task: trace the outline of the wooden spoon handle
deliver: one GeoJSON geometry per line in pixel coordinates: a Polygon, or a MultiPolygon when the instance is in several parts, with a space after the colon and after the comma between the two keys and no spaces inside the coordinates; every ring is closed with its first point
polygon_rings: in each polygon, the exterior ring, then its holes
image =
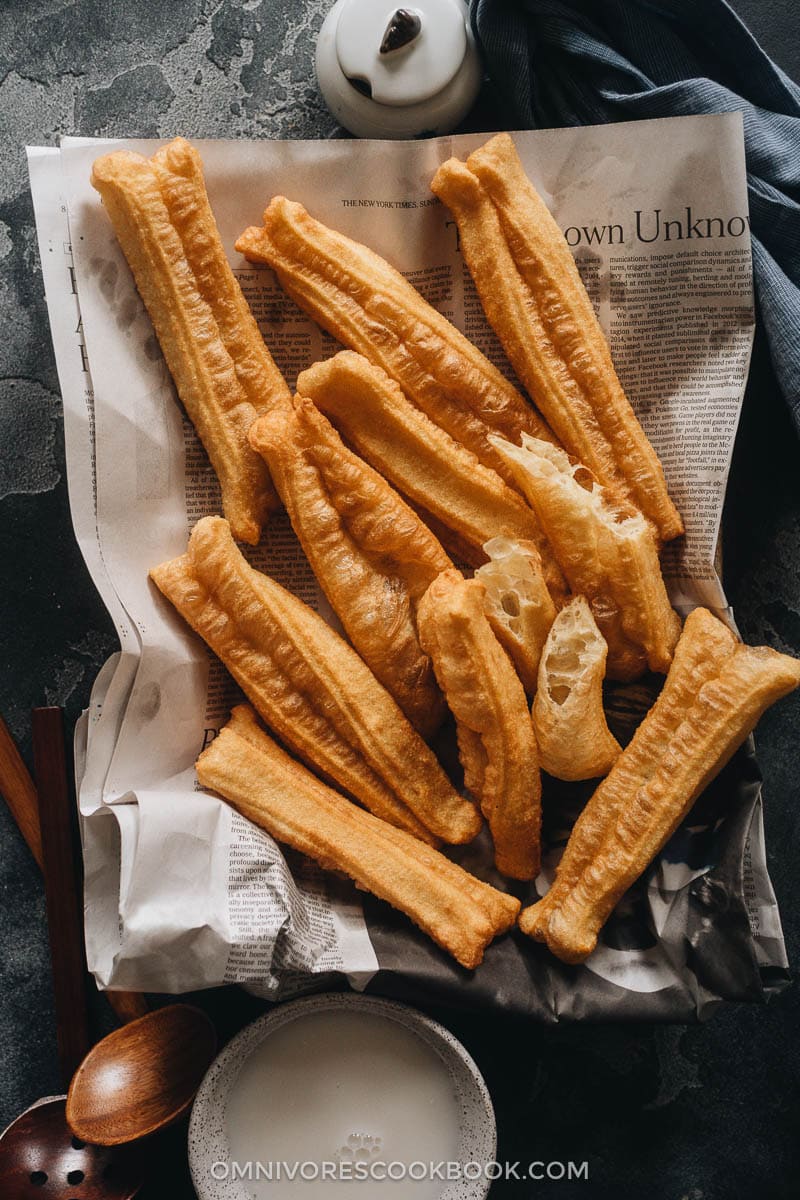
{"type": "Polygon", "coordinates": [[[43,857],[43,868],[52,969],[59,1056],[63,1081],[68,1086],[72,1076],[89,1049],[90,1042],[88,1022],[85,955],[82,917],[73,844],[72,809],[69,792],[62,709],[55,707],[33,709],[32,720],[34,762],[38,795],[43,857]]]}
{"type": "MultiPolygon", "coordinates": [[[[42,845],[38,798],[34,783],[21,756],[4,720],[0,716],[0,794],[4,799],[39,867],[43,869],[42,845]]],[[[109,1003],[119,1020],[124,1023],[137,1019],[149,1012],[149,1006],[143,993],[124,991],[109,991],[104,993],[109,1003]]]]}
{"type": "Polygon", "coordinates": [[[151,1010],[144,994],[139,992],[114,990],[116,991],[104,991],[103,994],[121,1023],[126,1024],[147,1014],[151,1010]]]}
{"type": "Polygon", "coordinates": [[[41,836],[36,789],[25,764],[22,759],[4,720],[0,716],[0,792],[41,870],[43,865],[41,836]]]}

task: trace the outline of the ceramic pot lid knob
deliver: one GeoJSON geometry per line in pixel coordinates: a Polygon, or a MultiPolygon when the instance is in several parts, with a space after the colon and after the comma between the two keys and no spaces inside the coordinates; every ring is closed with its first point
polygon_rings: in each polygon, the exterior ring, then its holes
{"type": "Polygon", "coordinates": [[[463,0],[423,0],[401,7],[393,0],[338,0],[323,24],[317,46],[317,74],[324,98],[338,120],[356,136],[385,137],[414,137],[424,132],[441,133],[454,128],[473,104],[481,81],[480,61],[468,24],[468,14],[463,0]]]}

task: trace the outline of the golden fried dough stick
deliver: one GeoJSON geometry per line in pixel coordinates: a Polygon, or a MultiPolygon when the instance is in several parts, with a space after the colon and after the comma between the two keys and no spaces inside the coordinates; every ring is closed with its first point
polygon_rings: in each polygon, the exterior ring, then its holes
{"type": "Polygon", "coordinates": [[[523,911],[519,924],[526,934],[543,942],[551,913],[562,903],[598,851],[608,831],[614,827],[620,809],[656,772],[662,753],[703,685],[718,676],[723,666],[733,655],[738,642],[732,632],[706,609],[697,608],[686,619],[667,678],[658,697],[606,779],[597,788],[576,821],[557,869],[555,880],[543,899],[523,911]]]}
{"type": "Polygon", "coordinates": [[[427,845],[359,808],[312,775],[300,764],[291,758],[259,727],[251,708],[242,705],[234,709],[230,720],[196,762],[200,784],[221,794],[234,808],[278,840],[316,860],[324,868],[344,872],[358,885],[399,909],[463,966],[470,970],[480,964],[487,943],[512,925],[519,910],[519,901],[479,881],[427,845]]]}
{"type": "Polygon", "coordinates": [[[495,537],[482,547],[490,561],[479,568],[475,575],[485,586],[485,612],[494,633],[511,658],[526,691],[531,695],[536,691],[540,656],[550,628],[556,616],[556,607],[545,582],[539,551],[533,542],[516,541],[503,537],[495,537]]]}
{"type": "Polygon", "coordinates": [[[431,582],[452,563],[432,533],[386,481],[364,461],[345,447],[336,431],[310,400],[297,396],[292,413],[277,410],[255,421],[249,432],[250,445],[263,456],[309,562],[355,649],[422,735],[429,738],[438,728],[445,714],[445,703],[437,685],[430,660],[421,648],[416,629],[416,605],[431,582]]]}
{"type": "Polygon", "coordinates": [[[516,472],[519,485],[531,502],[572,592],[586,596],[609,649],[607,668],[609,678],[627,680],[637,678],[648,665],[651,670],[666,673],[680,632],[680,620],[669,603],[660,568],[657,542],[652,526],[628,502],[620,502],[594,481],[584,467],[571,464],[564,450],[523,435],[522,447],[494,438],[495,445],[516,472]],[[589,476],[585,487],[582,476],[589,476]]]}
{"type": "MultiPolygon", "coordinates": [[[[480,903],[493,922],[508,921],[510,897],[478,879],[429,846],[413,839],[411,844],[418,859],[433,868],[437,874],[446,879],[457,882],[458,886],[465,889],[476,903],[480,903]]],[[[263,729],[253,708],[248,703],[233,707],[228,726],[233,727],[238,735],[257,749],[265,750],[265,739],[269,746],[276,745],[263,729]]],[[[405,846],[409,845],[405,831],[379,818],[377,830],[382,838],[396,845],[405,846]]],[[[305,781],[309,774],[294,760],[287,756],[289,762],[298,768],[305,781]]],[[[342,796],[348,806],[347,810],[361,811],[342,796]]],[[[309,776],[317,783],[316,776],[309,776]]]]}
{"type": "Polygon", "coordinates": [[[552,911],[561,904],[597,852],[608,831],[614,827],[620,809],[655,773],[663,750],[682,721],[701,687],[719,674],[724,664],[733,656],[737,643],[733,633],[706,609],[697,608],[687,617],[669,672],[661,692],[607,778],[598,786],[577,820],[557,869],[555,881],[543,899],[524,910],[520,922],[523,931],[538,940],[543,940],[552,911]]]}
{"type": "Polygon", "coordinates": [[[249,305],[234,275],[223,248],[205,188],[200,155],[185,138],[177,138],[157,150],[152,159],[171,220],[179,234],[203,298],[211,309],[234,365],[237,377],[248,400],[257,412],[277,406],[286,410],[291,394],[261,335],[249,305]]]}
{"type": "Polygon", "coordinates": [[[497,870],[513,878],[527,880],[538,874],[540,854],[541,790],[536,744],[524,691],[510,660],[493,633],[484,612],[484,588],[478,579],[465,580],[457,570],[451,568],[432,583],[419,605],[418,618],[421,643],[431,657],[442,690],[457,721],[458,742],[467,787],[477,795],[492,832],[497,870]]]}
{"type": "Polygon", "coordinates": [[[193,529],[187,553],[150,571],[154,582],[223,662],[264,719],[290,748],[381,816],[423,837],[425,831],[455,843],[471,841],[482,824],[474,806],[455,793],[433,754],[356,653],[318,614],[267,576],[250,567],[235,546],[226,521],[215,517],[202,519],[193,529]]]}
{"type": "Polygon", "coordinates": [[[226,258],[206,195],[199,155],[184,139],[177,139],[148,159],[127,151],[113,152],[94,161],[92,183],[101,195],[156,332],[182,402],[203,443],[222,488],[223,507],[237,539],[256,545],[269,510],[278,504],[265,464],[247,443],[247,430],[254,417],[276,406],[289,405],[292,397],[271,357],[226,258]]]}
{"type": "Polygon", "coordinates": [[[486,556],[482,548],[478,548],[410,497],[405,497],[409,505],[438,540],[453,561],[473,567],[477,567],[486,562],[486,556]]]}
{"type": "Polygon", "coordinates": [[[688,813],[697,798],[728,761],[768,707],[800,684],[800,662],[768,648],[738,645],[717,674],[701,687],[685,716],[660,751],[657,769],[636,791],[626,796],[612,827],[607,830],[600,847],[562,903],[552,911],[545,933],[548,948],[565,962],[582,962],[595,948],[598,934],[620,897],[636,881],[688,813]]]}
{"type": "Polygon", "coordinates": [[[537,689],[532,708],[532,718],[542,769],[558,779],[572,781],[596,778],[607,775],[623,750],[608,728],[603,707],[602,686],[608,649],[584,596],[577,596],[556,615],[541,656],[537,689]]]}
{"type": "Polygon", "coordinates": [[[280,196],[273,198],[264,214],[264,227],[244,230],[235,247],[252,262],[266,263],[274,269],[283,288],[318,323],[344,345],[364,355],[397,382],[411,401],[486,464],[508,478],[507,469],[487,440],[492,431],[516,442],[523,431],[541,438],[556,440],[535,410],[474,345],[422,298],[405,278],[376,253],[315,221],[301,205],[280,196]]]}
{"type": "Polygon", "coordinates": [[[601,483],[629,498],[655,526],[661,538],[668,540],[684,532],[682,520],[668,494],[661,466],[619,382],[607,343],[564,236],[525,173],[510,135],[500,134],[469,156],[466,165],[452,158],[438,169],[431,188],[451,210],[459,227],[462,252],[472,274],[485,311],[519,377],[569,454],[587,465],[601,483]]]}
{"type": "Polygon", "coordinates": [[[540,547],[548,584],[555,592],[563,592],[563,578],[532,509],[492,470],[482,465],[475,456],[411,404],[394,381],[359,354],[345,351],[302,372],[297,381],[298,394],[309,398],[333,423],[351,446],[413,503],[456,532],[482,555],[482,545],[497,534],[530,540],[540,547]]]}

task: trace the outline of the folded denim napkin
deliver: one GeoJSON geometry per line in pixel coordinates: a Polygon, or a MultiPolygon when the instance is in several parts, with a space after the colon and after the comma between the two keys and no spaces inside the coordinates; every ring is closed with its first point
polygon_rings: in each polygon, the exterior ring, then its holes
{"type": "Polygon", "coordinates": [[[471,0],[471,20],[492,80],[508,111],[509,127],[548,127],[739,110],[743,114],[756,294],[778,382],[800,431],[800,89],[767,55],[725,0],[471,0]]]}

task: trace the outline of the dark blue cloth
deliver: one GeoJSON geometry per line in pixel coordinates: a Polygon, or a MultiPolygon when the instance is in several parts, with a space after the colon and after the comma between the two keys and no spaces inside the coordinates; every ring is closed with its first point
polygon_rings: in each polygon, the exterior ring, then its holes
{"type": "Polygon", "coordinates": [[[472,25],[485,57],[488,73],[506,106],[509,127],[547,127],[738,110],[743,113],[756,294],[778,382],[800,430],[800,88],[769,58],[725,0],[471,0],[472,25]]]}

